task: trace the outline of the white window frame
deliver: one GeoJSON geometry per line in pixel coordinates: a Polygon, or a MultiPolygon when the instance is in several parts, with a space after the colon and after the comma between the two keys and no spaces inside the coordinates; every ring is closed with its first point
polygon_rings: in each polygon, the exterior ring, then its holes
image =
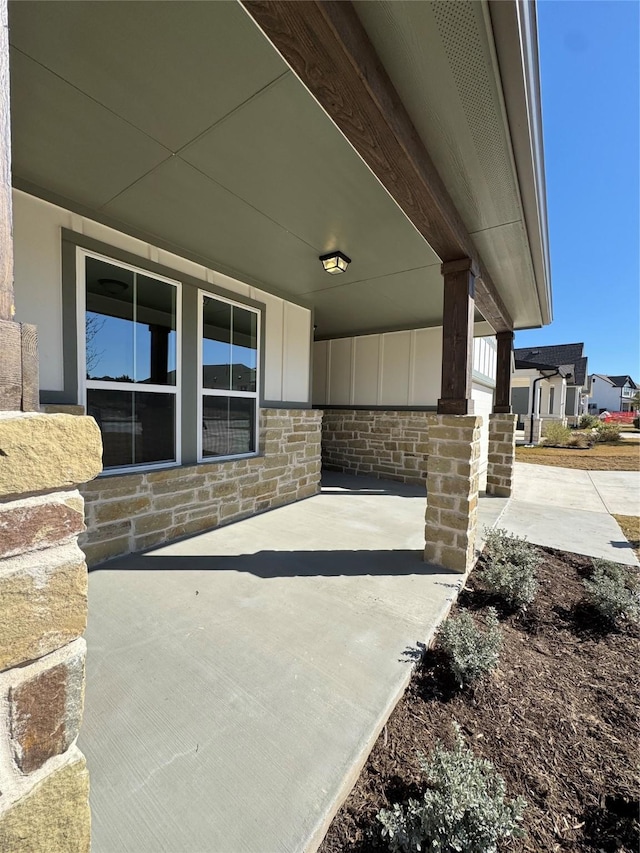
{"type": "Polygon", "coordinates": [[[251,458],[259,455],[259,421],[260,399],[261,353],[261,333],[262,311],[250,305],[224,297],[217,293],[202,289],[198,289],[198,318],[197,323],[198,345],[198,390],[197,413],[198,432],[197,437],[197,457],[198,463],[213,463],[244,458],[251,458]],[[205,297],[225,303],[256,314],[257,319],[256,384],[256,392],[246,392],[223,389],[209,389],[203,387],[203,310],[205,297]],[[255,449],[247,453],[233,454],[222,456],[203,456],[202,446],[203,396],[233,397],[255,399],[255,422],[254,427],[255,449]]]}
{"type": "Polygon", "coordinates": [[[182,283],[144,268],[132,265],[100,253],[76,246],[76,288],[78,388],[78,403],[87,410],[87,390],[125,390],[145,392],[172,393],[175,397],[175,442],[176,460],[136,464],[109,468],[102,472],[105,475],[123,474],[181,466],[182,440],[181,429],[182,387],[182,283]],[[129,383],[94,380],[87,380],[86,375],[86,261],[87,257],[176,286],[176,384],[172,386],[133,382],[129,383]]]}

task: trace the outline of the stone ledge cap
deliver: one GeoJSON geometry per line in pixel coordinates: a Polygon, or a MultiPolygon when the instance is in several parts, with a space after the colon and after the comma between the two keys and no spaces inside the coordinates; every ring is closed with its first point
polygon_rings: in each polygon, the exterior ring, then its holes
{"type": "Polygon", "coordinates": [[[14,498],[31,494],[73,487],[96,477],[102,469],[102,443],[100,431],[94,419],[90,417],[62,414],[0,412],[0,499],[14,498]]]}

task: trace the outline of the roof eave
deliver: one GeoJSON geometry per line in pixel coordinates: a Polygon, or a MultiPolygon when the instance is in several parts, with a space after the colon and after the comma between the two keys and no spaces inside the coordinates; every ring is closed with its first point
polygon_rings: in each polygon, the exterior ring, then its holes
{"type": "Polygon", "coordinates": [[[488,5],[499,66],[527,232],[535,274],[542,325],[548,325],[553,320],[550,268],[542,119],[536,6],[533,0],[483,0],[488,5]]]}

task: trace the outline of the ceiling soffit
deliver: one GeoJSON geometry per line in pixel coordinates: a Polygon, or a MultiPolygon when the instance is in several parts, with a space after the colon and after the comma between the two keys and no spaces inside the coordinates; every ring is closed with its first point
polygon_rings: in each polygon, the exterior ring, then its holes
{"type": "Polygon", "coordinates": [[[437,257],[324,112],[287,68],[238,3],[24,3],[11,6],[14,155],[16,183],[108,223],[262,285],[275,293],[288,293],[313,307],[318,292],[334,293],[318,304],[319,329],[329,334],[348,323],[352,330],[441,323],[443,290],[437,257]],[[352,256],[353,262],[338,284],[318,264],[318,255],[337,246],[352,256]],[[194,86],[194,81],[219,80],[221,85],[194,86]]]}

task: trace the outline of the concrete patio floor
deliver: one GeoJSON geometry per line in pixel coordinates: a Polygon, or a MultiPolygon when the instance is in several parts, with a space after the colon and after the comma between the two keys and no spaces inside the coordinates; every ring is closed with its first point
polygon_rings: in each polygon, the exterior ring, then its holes
{"type": "MultiPolygon", "coordinates": [[[[94,853],[267,853],[316,849],[339,803],[351,787],[371,747],[410,676],[411,665],[456,597],[462,576],[439,571],[422,562],[425,497],[423,489],[369,478],[329,475],[319,496],[146,553],[112,561],[90,575],[86,710],[80,743],[90,766],[94,853]]],[[[480,529],[494,524],[507,502],[496,497],[480,501],[480,529]]]]}
{"type": "Polygon", "coordinates": [[[578,470],[516,462],[513,495],[498,525],[519,536],[523,536],[533,543],[589,556],[607,559],[632,566],[638,566],[638,562],[631,547],[611,514],[628,515],[640,515],[640,472],[634,472],[578,470]]]}

